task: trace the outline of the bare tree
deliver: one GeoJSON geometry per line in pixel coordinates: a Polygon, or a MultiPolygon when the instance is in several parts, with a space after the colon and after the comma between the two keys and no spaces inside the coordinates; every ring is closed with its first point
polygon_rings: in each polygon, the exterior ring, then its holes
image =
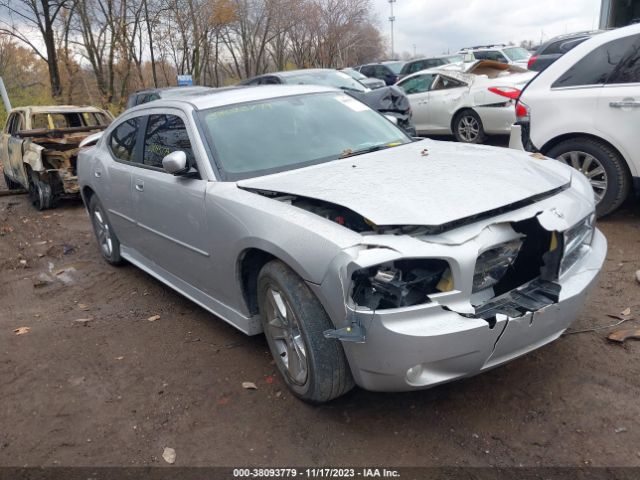
{"type": "Polygon", "coordinates": [[[62,89],[57,58],[55,35],[55,24],[59,14],[69,4],[71,0],[0,0],[0,11],[4,10],[5,15],[0,21],[0,30],[7,33],[30,47],[36,54],[47,62],[52,96],[59,97],[62,93],[62,89]],[[44,44],[44,52],[37,41],[31,38],[29,33],[33,28],[37,30],[44,44]]]}

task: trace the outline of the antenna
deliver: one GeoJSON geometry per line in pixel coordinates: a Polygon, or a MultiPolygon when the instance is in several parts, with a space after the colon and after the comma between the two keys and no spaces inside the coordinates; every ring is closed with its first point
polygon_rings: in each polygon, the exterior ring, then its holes
{"type": "Polygon", "coordinates": [[[393,4],[398,0],[388,0],[388,1],[390,5],[390,14],[389,19],[391,30],[391,59],[395,59],[394,44],[394,27],[395,17],[393,13],[393,4]]]}

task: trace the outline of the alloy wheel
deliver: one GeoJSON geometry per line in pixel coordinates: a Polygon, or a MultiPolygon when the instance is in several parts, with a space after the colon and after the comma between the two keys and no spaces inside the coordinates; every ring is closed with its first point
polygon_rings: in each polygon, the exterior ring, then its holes
{"type": "Polygon", "coordinates": [[[286,299],[281,293],[272,287],[266,291],[267,309],[266,315],[267,329],[265,333],[269,336],[276,351],[276,359],[294,384],[304,385],[308,375],[308,363],[306,349],[297,319],[286,299]]]}
{"type": "Polygon", "coordinates": [[[109,226],[101,211],[99,209],[95,209],[93,213],[93,222],[95,227],[97,239],[100,246],[105,256],[110,257],[113,251],[113,243],[109,226]]]}
{"type": "Polygon", "coordinates": [[[600,161],[594,156],[588,153],[580,151],[569,151],[558,156],[557,159],[561,161],[584,174],[590,182],[595,194],[597,201],[600,202],[604,197],[607,191],[608,180],[606,172],[600,161]]]}
{"type": "Polygon", "coordinates": [[[476,118],[470,115],[466,115],[461,117],[458,123],[458,132],[460,137],[466,142],[472,143],[478,138],[480,130],[480,126],[476,118]]]}

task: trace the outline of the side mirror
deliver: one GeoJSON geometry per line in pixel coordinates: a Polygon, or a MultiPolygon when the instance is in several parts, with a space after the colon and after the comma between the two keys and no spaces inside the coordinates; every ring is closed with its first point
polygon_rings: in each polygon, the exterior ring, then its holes
{"type": "Polygon", "coordinates": [[[162,163],[164,170],[169,173],[175,175],[179,175],[185,173],[189,170],[187,164],[187,157],[185,151],[178,150],[168,154],[163,158],[162,163]]]}
{"type": "Polygon", "coordinates": [[[398,118],[394,116],[390,115],[384,115],[387,119],[395,125],[398,125],[398,118]]]}

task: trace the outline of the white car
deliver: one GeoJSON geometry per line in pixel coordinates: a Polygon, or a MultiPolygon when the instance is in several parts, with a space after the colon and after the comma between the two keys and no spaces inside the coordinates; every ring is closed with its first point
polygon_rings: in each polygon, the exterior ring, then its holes
{"type": "Polygon", "coordinates": [[[520,66],[526,68],[531,54],[524,48],[511,45],[498,44],[492,45],[470,47],[461,49],[458,54],[468,55],[471,54],[475,60],[490,60],[502,63],[520,66]]]}
{"type": "Polygon", "coordinates": [[[584,173],[591,183],[598,203],[597,211],[600,216],[610,213],[621,205],[633,187],[640,194],[640,23],[597,35],[571,50],[538,75],[523,91],[516,107],[517,123],[512,128],[510,145],[515,148],[522,148],[556,158],[584,173]]]}
{"type": "Polygon", "coordinates": [[[470,66],[453,65],[420,71],[404,78],[396,84],[405,91],[411,105],[413,122],[419,135],[444,135],[453,134],[458,141],[466,143],[484,143],[487,135],[496,134],[508,135],[515,120],[515,101],[518,97],[522,88],[536,74],[521,68],[491,61],[479,61],[470,66]]]}

